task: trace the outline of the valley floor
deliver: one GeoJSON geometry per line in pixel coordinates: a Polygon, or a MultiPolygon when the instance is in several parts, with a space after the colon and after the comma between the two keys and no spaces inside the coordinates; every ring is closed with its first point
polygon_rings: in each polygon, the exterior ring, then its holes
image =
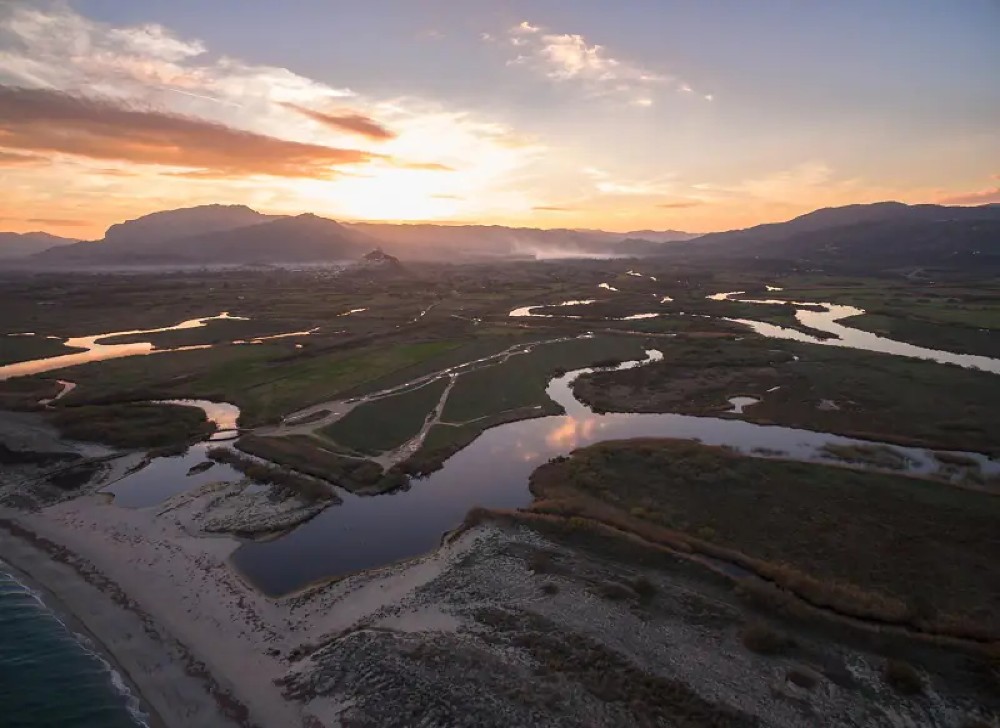
{"type": "MultiPolygon", "coordinates": [[[[996,449],[996,375],[956,367],[757,337],[725,317],[745,316],[788,327],[798,326],[792,307],[708,300],[707,294],[747,285],[745,271],[637,274],[602,263],[418,270],[419,277],[394,282],[309,279],[283,272],[228,274],[211,288],[199,273],[173,282],[190,296],[169,296],[121,281],[98,299],[82,287],[54,296],[64,310],[36,310],[31,296],[63,281],[26,281],[5,294],[8,331],[33,329],[61,336],[163,324],[230,308],[249,318],[156,333],[157,346],[202,348],[86,364],[59,374],[80,385],[51,408],[39,403],[59,391],[50,377],[9,379],[0,389],[0,406],[35,410],[0,413],[0,554],[80,620],[142,694],[155,727],[608,726],[925,726],[981,728],[1000,717],[1000,665],[993,604],[996,479],[971,477],[996,449]],[[603,362],[607,369],[578,379],[575,394],[598,410],[710,415],[973,452],[936,454],[956,480],[908,478],[904,461],[885,463],[887,448],[841,447],[841,463],[899,471],[880,475],[813,463],[797,463],[666,440],[578,450],[536,470],[532,504],[516,512],[475,510],[430,552],[272,597],[253,587],[233,562],[243,536],[273,537],[353,498],[393,499],[407,472],[429,472],[496,423],[559,410],[546,388],[561,372],[603,362]],[[202,397],[239,405],[242,449],[298,471],[299,485],[254,483],[222,464],[181,470],[171,496],[129,508],[98,489],[144,456],[114,448],[186,446],[205,423],[186,423],[164,409],[162,427],[141,427],[149,400],[202,397]],[[835,595],[857,598],[859,585],[904,601],[896,612],[849,611],[807,601],[803,586],[834,577],[842,582],[835,595]],[[615,360],[641,359],[647,344],[665,350],[663,361],[612,373],[615,360]],[[526,303],[563,311],[565,318],[509,316],[526,303]],[[71,442],[64,429],[75,424],[104,444],[71,442]],[[760,399],[742,414],[728,408],[737,393],[760,399]],[[341,487],[308,499],[317,477],[341,487]],[[367,481],[356,470],[364,462],[380,465],[367,481]],[[730,488],[728,498],[704,496],[707,487],[730,488]],[[146,304],[170,301],[148,321],[146,304]],[[163,439],[136,444],[136,433],[163,439]],[[581,310],[579,298],[601,297],[581,310]]],[[[962,339],[995,345],[971,331],[1000,307],[995,288],[975,298],[957,286],[920,303],[911,327],[928,345],[957,339],[947,316],[966,316],[962,339]]],[[[871,310],[894,321],[906,307],[875,284],[847,281],[838,296],[867,296],[871,310]]],[[[33,355],[21,337],[6,337],[4,361],[33,355]]],[[[761,276],[753,284],[771,291],[765,280],[808,291],[808,279],[761,276]]],[[[532,449],[496,452],[479,470],[532,449]]],[[[284,558],[335,558],[319,549],[284,558]]],[[[897,283],[901,299],[924,288],[897,283]]],[[[462,485],[484,474],[470,468],[462,485]]]]}

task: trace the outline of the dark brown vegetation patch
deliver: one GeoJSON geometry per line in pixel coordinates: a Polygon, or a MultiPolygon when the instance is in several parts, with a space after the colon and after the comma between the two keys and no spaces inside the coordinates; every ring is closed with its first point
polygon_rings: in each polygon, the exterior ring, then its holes
{"type": "Polygon", "coordinates": [[[91,405],[60,408],[53,413],[52,420],[63,436],[71,439],[93,441],[121,448],[152,448],[189,442],[203,438],[215,429],[199,408],[178,405],[143,403],[121,403],[123,404],[91,405]]]}
{"type": "Polygon", "coordinates": [[[919,672],[911,664],[899,659],[888,659],[884,669],[884,677],[887,683],[898,692],[905,695],[915,695],[924,691],[924,682],[919,672]]]}
{"type": "Polygon", "coordinates": [[[286,468],[277,467],[263,463],[224,447],[215,447],[208,450],[207,454],[212,460],[229,464],[255,482],[275,486],[289,495],[296,495],[309,502],[328,501],[340,502],[340,500],[329,485],[315,478],[301,475],[286,468]]]}
{"type": "Polygon", "coordinates": [[[784,634],[763,622],[747,625],[740,634],[741,641],[746,648],[758,654],[770,655],[781,654],[794,646],[794,642],[784,634]]]}

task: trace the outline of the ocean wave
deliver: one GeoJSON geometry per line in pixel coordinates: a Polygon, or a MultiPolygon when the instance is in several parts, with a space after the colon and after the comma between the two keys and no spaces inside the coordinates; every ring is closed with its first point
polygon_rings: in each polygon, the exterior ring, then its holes
{"type": "MultiPolygon", "coordinates": [[[[114,694],[135,726],[142,728],[149,728],[149,715],[143,711],[139,698],[130,688],[124,677],[100,652],[98,648],[89,637],[74,630],[52,609],[46,604],[42,595],[35,589],[17,578],[8,564],[0,559],[0,622],[17,622],[22,630],[29,627],[28,620],[32,620],[30,627],[33,635],[41,635],[48,628],[47,638],[57,637],[59,642],[72,645],[72,649],[87,656],[92,668],[85,671],[81,669],[79,675],[98,673],[105,676],[109,694],[114,694]],[[25,616],[26,611],[34,614],[25,616]]],[[[23,643],[24,653],[13,653],[8,660],[10,665],[33,659],[41,661],[45,659],[62,664],[64,655],[43,652],[36,646],[23,643]]],[[[6,712],[2,692],[0,692],[0,713],[6,712]]],[[[9,645],[8,649],[12,654],[16,645],[9,645]]],[[[44,690],[46,686],[40,684],[39,689],[44,690]]]]}

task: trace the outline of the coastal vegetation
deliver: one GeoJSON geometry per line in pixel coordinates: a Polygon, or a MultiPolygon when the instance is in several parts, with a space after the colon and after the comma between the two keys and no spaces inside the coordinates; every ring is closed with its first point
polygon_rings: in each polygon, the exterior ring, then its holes
{"type": "Polygon", "coordinates": [[[81,351],[81,349],[68,347],[59,339],[51,339],[46,336],[30,335],[13,335],[0,332],[0,366],[27,360],[57,356],[81,351]]]}
{"type": "Polygon", "coordinates": [[[600,411],[674,412],[698,415],[718,413],[730,409],[728,399],[738,393],[762,400],[741,414],[740,418],[765,424],[778,424],[878,440],[956,450],[996,451],[1000,440],[1000,420],[994,415],[1000,408],[1000,388],[995,385],[996,374],[902,357],[810,344],[754,338],[728,339],[689,338],[672,342],[665,360],[642,367],[615,372],[599,372],[583,376],[574,383],[575,395],[600,411]]]}
{"type": "Polygon", "coordinates": [[[992,568],[990,555],[998,545],[995,525],[1000,514],[1000,503],[995,496],[895,475],[859,472],[825,465],[754,458],[688,441],[635,440],[597,444],[541,467],[531,478],[537,511],[597,520],[634,532],[652,540],[692,549],[737,565],[812,602],[842,613],[974,639],[996,639],[1000,633],[997,570],[992,568]],[[871,554],[892,554],[891,560],[871,558],[871,554]]]}
{"type": "Polygon", "coordinates": [[[276,467],[239,453],[227,447],[213,447],[206,452],[211,461],[226,463],[238,470],[254,482],[277,487],[282,492],[300,497],[307,502],[320,502],[324,501],[341,502],[330,486],[317,478],[305,476],[285,468],[276,467]]]}
{"type": "Polygon", "coordinates": [[[316,477],[358,494],[374,494],[395,489],[405,484],[406,478],[395,469],[385,473],[382,467],[375,462],[360,457],[343,455],[331,450],[321,441],[308,436],[268,437],[246,435],[238,441],[237,446],[240,450],[299,472],[316,477]]]}
{"type": "Polygon", "coordinates": [[[196,408],[177,405],[145,403],[121,403],[123,404],[91,405],[58,408],[51,416],[51,421],[65,437],[76,440],[93,441],[128,449],[148,449],[187,443],[201,439],[214,431],[215,426],[206,420],[204,412],[196,408]]]}

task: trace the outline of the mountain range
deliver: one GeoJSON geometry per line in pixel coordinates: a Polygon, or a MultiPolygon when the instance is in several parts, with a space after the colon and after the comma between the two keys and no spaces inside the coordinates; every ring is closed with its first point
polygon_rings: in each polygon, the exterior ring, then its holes
{"type": "Polygon", "coordinates": [[[353,260],[376,247],[407,260],[465,260],[579,257],[657,257],[688,262],[723,260],[782,260],[815,266],[876,268],[986,265],[1000,268],[1000,204],[969,207],[883,203],[820,209],[785,222],[760,225],[745,229],[699,235],[670,230],[617,233],[595,230],[517,228],[501,226],[369,223],[342,223],[308,213],[295,216],[265,215],[243,205],[210,205],[157,212],[111,226],[101,241],[77,242],[42,233],[0,233],[0,258],[19,267],[94,267],[139,265],[296,263],[353,260]]]}
{"type": "Polygon", "coordinates": [[[840,270],[867,270],[926,267],[971,268],[1000,268],[1000,204],[973,206],[907,205],[896,201],[816,210],[783,223],[764,224],[745,229],[700,236],[693,245],[660,249],[656,254],[690,262],[702,260],[782,260],[819,267],[835,267],[840,270]]]}
{"type": "Polygon", "coordinates": [[[38,231],[25,233],[0,232],[0,259],[11,259],[24,258],[54,247],[67,245],[78,242],[74,239],[61,237],[38,231]]]}

